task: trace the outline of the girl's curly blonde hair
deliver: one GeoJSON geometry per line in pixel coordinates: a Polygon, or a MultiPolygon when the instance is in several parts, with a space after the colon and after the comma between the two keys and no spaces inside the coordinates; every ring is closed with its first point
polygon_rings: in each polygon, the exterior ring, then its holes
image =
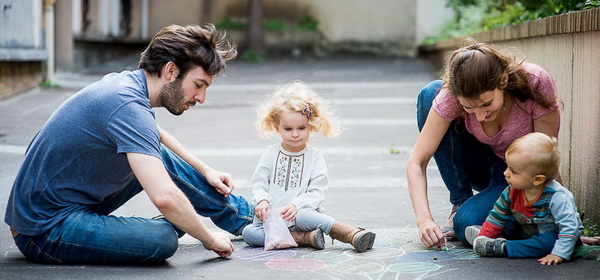
{"type": "Polygon", "coordinates": [[[324,137],[328,138],[337,137],[341,132],[341,128],[335,123],[332,116],[333,112],[328,110],[328,104],[312,89],[306,84],[297,80],[281,86],[280,86],[258,110],[258,120],[256,125],[262,138],[270,137],[275,132],[280,120],[280,112],[285,109],[294,112],[298,112],[304,115],[308,118],[308,123],[311,127],[312,131],[321,133],[324,137]]]}

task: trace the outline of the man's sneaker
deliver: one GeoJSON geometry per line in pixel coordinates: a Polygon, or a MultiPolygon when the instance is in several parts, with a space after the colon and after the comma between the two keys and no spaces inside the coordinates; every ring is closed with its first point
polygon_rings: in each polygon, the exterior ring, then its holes
{"type": "Polygon", "coordinates": [[[474,226],[468,226],[465,230],[465,237],[468,243],[472,245],[474,244],[474,241],[477,236],[478,236],[481,229],[481,226],[477,225],[472,225],[474,226]]]}
{"type": "Polygon", "coordinates": [[[480,236],[475,238],[474,242],[473,249],[475,253],[481,256],[488,257],[505,257],[506,255],[505,253],[506,239],[502,238],[498,238],[494,239],[484,236],[480,236]]]}

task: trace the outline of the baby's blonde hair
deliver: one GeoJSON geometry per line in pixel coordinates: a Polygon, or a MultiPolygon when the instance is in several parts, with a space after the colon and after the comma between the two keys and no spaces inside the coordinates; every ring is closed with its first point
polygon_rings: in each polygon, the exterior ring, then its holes
{"type": "Polygon", "coordinates": [[[540,132],[533,132],[516,139],[509,147],[506,152],[507,156],[513,153],[520,153],[528,159],[535,174],[545,175],[547,180],[551,180],[557,177],[559,172],[560,156],[558,149],[558,143],[557,138],[549,136],[540,132]]]}
{"type": "Polygon", "coordinates": [[[258,112],[258,120],[256,124],[261,137],[270,137],[280,122],[280,112],[285,109],[294,112],[300,112],[308,118],[308,123],[311,127],[313,131],[321,133],[324,137],[328,138],[337,137],[341,132],[341,128],[335,123],[332,116],[333,112],[328,110],[328,104],[312,89],[306,84],[297,80],[280,86],[260,108],[258,112]]]}

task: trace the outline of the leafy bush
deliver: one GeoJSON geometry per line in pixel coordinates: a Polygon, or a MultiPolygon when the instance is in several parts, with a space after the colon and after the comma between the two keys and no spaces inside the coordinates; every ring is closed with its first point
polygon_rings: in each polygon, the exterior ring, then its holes
{"type": "MultiPolygon", "coordinates": [[[[318,21],[310,15],[306,15],[296,24],[289,25],[282,19],[271,19],[263,20],[262,25],[265,30],[284,30],[288,29],[311,30],[315,30],[318,25],[318,21]]],[[[242,30],[247,28],[247,24],[244,19],[235,19],[228,17],[216,23],[215,26],[220,29],[238,30],[242,30]]]]}
{"type": "Polygon", "coordinates": [[[283,30],[288,28],[287,24],[282,20],[280,19],[270,19],[272,20],[267,20],[263,21],[263,28],[267,30],[283,30]]]}
{"type": "Polygon", "coordinates": [[[600,0],[487,0],[448,0],[447,5],[454,11],[455,15],[454,19],[447,23],[440,36],[426,39],[425,44],[431,44],[443,39],[465,36],[480,32],[486,30],[507,26],[555,15],[576,11],[600,7],[600,0]]]}
{"type": "Polygon", "coordinates": [[[243,53],[241,57],[242,59],[243,60],[248,62],[261,63],[265,62],[265,54],[261,52],[251,51],[253,50],[249,50],[244,52],[243,53]]]}
{"type": "Polygon", "coordinates": [[[298,28],[304,30],[316,30],[318,25],[318,21],[316,19],[309,15],[306,15],[300,20],[298,24],[298,28]]]}
{"type": "Polygon", "coordinates": [[[245,29],[247,28],[247,24],[238,20],[235,20],[231,18],[228,17],[216,23],[215,26],[220,29],[238,30],[245,29]]]}

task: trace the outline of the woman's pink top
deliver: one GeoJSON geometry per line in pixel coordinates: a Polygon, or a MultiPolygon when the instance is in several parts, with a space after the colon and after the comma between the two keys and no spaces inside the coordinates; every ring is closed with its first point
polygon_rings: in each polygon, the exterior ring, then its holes
{"type": "MultiPolygon", "coordinates": [[[[557,104],[548,110],[531,99],[521,102],[517,98],[512,98],[513,104],[508,120],[497,134],[491,137],[485,134],[481,124],[476,118],[475,114],[465,112],[460,104],[454,96],[450,92],[444,86],[436,97],[433,104],[434,111],[447,121],[452,121],[463,113],[467,130],[475,136],[480,142],[490,145],[495,153],[505,161],[505,153],[510,144],[519,137],[535,131],[533,121],[559,108],[557,104]]],[[[539,66],[531,63],[523,63],[522,67],[529,75],[529,81],[534,90],[546,96],[547,100],[553,100],[557,99],[557,93],[554,80],[549,73],[539,66]]],[[[557,125],[557,132],[560,126],[560,119],[557,125]]]]}

